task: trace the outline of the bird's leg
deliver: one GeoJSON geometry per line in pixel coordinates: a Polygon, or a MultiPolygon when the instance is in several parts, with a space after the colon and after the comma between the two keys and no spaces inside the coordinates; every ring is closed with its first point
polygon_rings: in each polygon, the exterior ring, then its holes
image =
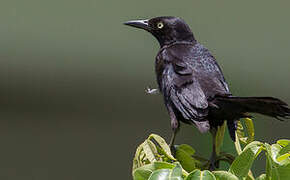
{"type": "Polygon", "coordinates": [[[219,166],[218,162],[216,162],[217,157],[216,148],[216,138],[217,130],[216,128],[212,128],[211,127],[210,132],[212,136],[213,143],[211,144],[213,144],[212,149],[213,147],[212,153],[210,159],[210,163],[209,170],[213,171],[214,170],[219,166]]]}
{"type": "Polygon", "coordinates": [[[158,89],[151,89],[150,87],[146,87],[145,90],[146,93],[149,94],[158,94],[159,90],[158,92],[158,89]]]}
{"type": "Polygon", "coordinates": [[[173,131],[170,141],[169,146],[172,147],[174,146],[174,143],[175,139],[178,129],[173,129],[173,131]]]}
{"type": "Polygon", "coordinates": [[[168,107],[169,114],[171,119],[171,127],[173,131],[170,141],[169,145],[171,150],[172,154],[175,155],[175,152],[174,143],[176,135],[179,129],[179,125],[180,125],[171,107],[168,107]]]}
{"type": "Polygon", "coordinates": [[[175,152],[176,152],[174,145],[175,138],[177,133],[179,129],[179,124],[178,121],[176,121],[178,124],[175,124],[175,122],[173,127],[172,125],[173,123],[171,119],[171,124],[173,132],[171,137],[170,142],[169,144],[172,155],[175,156],[175,152]]]}

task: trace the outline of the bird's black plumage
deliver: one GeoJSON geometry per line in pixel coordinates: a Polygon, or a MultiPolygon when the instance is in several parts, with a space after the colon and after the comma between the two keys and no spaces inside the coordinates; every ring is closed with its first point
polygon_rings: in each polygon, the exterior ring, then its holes
{"type": "Polygon", "coordinates": [[[161,49],[156,58],[156,71],[159,87],[164,96],[166,107],[170,106],[169,110],[172,109],[178,117],[177,119],[186,123],[194,123],[202,133],[209,130],[209,115],[211,108],[217,108],[212,101],[215,96],[230,96],[229,89],[220,69],[214,58],[207,49],[197,42],[188,43],[186,42],[176,42],[161,49]]]}
{"type": "Polygon", "coordinates": [[[179,121],[189,124],[194,124],[202,133],[214,129],[223,124],[226,119],[231,138],[235,140],[236,121],[244,117],[248,117],[250,112],[259,113],[277,118],[281,117],[285,118],[290,116],[290,110],[286,103],[276,98],[268,97],[236,97],[231,94],[228,86],[222,73],[221,69],[212,55],[209,50],[199,43],[195,38],[188,25],[182,19],[174,17],[159,17],[148,20],[130,21],[124,24],[146,30],[156,37],[161,47],[156,57],[155,68],[160,92],[163,94],[165,103],[170,116],[172,129],[176,132],[179,127],[179,121]]]}

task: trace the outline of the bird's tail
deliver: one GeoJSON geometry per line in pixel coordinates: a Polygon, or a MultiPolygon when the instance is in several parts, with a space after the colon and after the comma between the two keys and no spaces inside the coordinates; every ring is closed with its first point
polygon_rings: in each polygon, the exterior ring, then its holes
{"type": "MultiPolygon", "coordinates": [[[[223,105],[227,106],[229,110],[240,118],[248,116],[247,115],[247,113],[257,113],[276,118],[276,119],[280,120],[289,119],[290,117],[290,109],[288,105],[284,102],[283,101],[276,98],[270,97],[241,97],[229,96],[227,97],[217,97],[216,100],[223,105]]],[[[228,124],[228,128],[232,139],[235,141],[235,132],[236,128],[235,123],[234,121],[229,121],[228,124]]]]}
{"type": "Polygon", "coordinates": [[[237,113],[257,113],[265,115],[276,118],[280,120],[283,120],[280,118],[289,118],[290,116],[290,110],[287,104],[284,102],[276,98],[270,97],[238,97],[231,96],[227,97],[218,97],[218,100],[224,101],[223,102],[231,105],[238,111],[240,111],[237,113]]]}

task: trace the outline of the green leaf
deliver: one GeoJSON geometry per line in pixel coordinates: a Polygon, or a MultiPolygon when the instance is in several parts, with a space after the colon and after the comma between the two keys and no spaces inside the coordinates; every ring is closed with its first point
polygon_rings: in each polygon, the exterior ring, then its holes
{"type": "Polygon", "coordinates": [[[226,126],[226,121],[224,121],[223,125],[218,127],[215,139],[216,148],[215,149],[217,155],[221,154],[220,153],[220,149],[222,145],[224,139],[224,135],[226,126]]]}
{"type": "Polygon", "coordinates": [[[140,169],[144,170],[148,170],[152,172],[156,170],[163,169],[172,169],[176,166],[175,165],[170,163],[165,162],[161,162],[155,161],[157,162],[154,162],[150,164],[145,165],[136,169],[136,170],[140,170],[140,169]]]}
{"type": "Polygon", "coordinates": [[[283,147],[284,147],[290,144],[290,140],[286,139],[280,139],[282,140],[278,140],[277,143],[278,144],[282,146],[283,147]]]}
{"type": "Polygon", "coordinates": [[[255,180],[255,179],[250,171],[245,179],[248,180],[255,180]]]}
{"type": "Polygon", "coordinates": [[[151,141],[147,140],[146,139],[143,145],[143,149],[147,159],[150,161],[148,162],[152,162],[157,161],[156,157],[154,156],[159,153],[157,153],[157,148],[155,146],[151,141]]]}
{"type": "Polygon", "coordinates": [[[175,160],[176,159],[172,156],[170,148],[164,139],[160,136],[155,134],[151,134],[148,139],[152,141],[153,143],[157,143],[156,146],[158,150],[160,150],[162,154],[166,156],[167,158],[171,160],[175,160]]]}
{"type": "Polygon", "coordinates": [[[148,179],[152,173],[152,171],[147,169],[143,169],[143,168],[141,169],[136,169],[133,173],[133,179],[136,180],[148,180],[148,179]]]}
{"type": "MultiPolygon", "coordinates": [[[[239,140],[241,141],[245,138],[244,128],[241,122],[242,121],[238,121],[237,123],[237,127],[236,134],[239,140]]],[[[246,143],[246,141],[244,141],[242,142],[246,143]]]]}
{"type": "Polygon", "coordinates": [[[285,164],[286,163],[290,163],[290,161],[288,157],[290,157],[290,144],[287,145],[280,150],[277,155],[276,160],[281,163],[285,164]]]}
{"type": "Polygon", "coordinates": [[[179,163],[172,169],[172,170],[170,174],[170,180],[183,180],[182,175],[182,168],[179,163]]]}
{"type": "MultiPolygon", "coordinates": [[[[170,180],[169,176],[170,172],[170,170],[168,169],[159,169],[161,170],[157,170],[152,173],[148,180],[170,180]]],[[[135,179],[138,180],[140,179],[135,179]]]]}
{"type": "Polygon", "coordinates": [[[235,175],[240,179],[246,177],[251,167],[253,162],[258,155],[262,150],[263,148],[263,144],[260,142],[254,141],[246,146],[242,152],[234,161],[230,167],[229,172],[230,172],[235,175]]]}
{"type": "Polygon", "coordinates": [[[235,143],[234,141],[235,148],[237,152],[238,156],[239,155],[242,153],[242,149],[240,143],[240,139],[238,133],[238,131],[236,131],[235,135],[236,139],[235,143]]]}
{"type": "Polygon", "coordinates": [[[133,171],[137,168],[142,166],[142,162],[141,162],[140,158],[142,155],[141,156],[141,152],[143,149],[143,143],[140,145],[139,145],[135,153],[135,156],[133,160],[133,169],[132,167],[133,171]]]}
{"type": "MultiPolygon", "coordinates": [[[[182,168],[178,162],[175,167],[172,169],[160,169],[153,171],[153,172],[148,179],[149,180],[183,180],[182,168]]],[[[139,179],[142,180],[144,179],[139,179]]],[[[134,180],[136,180],[135,178],[134,180]]]]}
{"type": "Polygon", "coordinates": [[[182,144],[182,145],[177,146],[176,151],[176,155],[175,155],[177,160],[179,161],[182,166],[187,172],[191,172],[192,171],[196,168],[195,164],[196,160],[191,156],[194,155],[195,151],[192,147],[186,144],[182,144]]]}
{"type": "Polygon", "coordinates": [[[243,125],[240,121],[238,121],[237,128],[237,134],[239,141],[243,142],[242,143],[247,145],[248,144],[252,142],[253,140],[254,142],[254,134],[255,136],[254,130],[254,126],[253,122],[251,118],[247,118],[243,119],[243,120],[245,127],[243,125]]]}
{"type": "Polygon", "coordinates": [[[216,178],[216,180],[239,180],[236,176],[226,171],[214,171],[212,172],[216,178]]]}
{"type": "Polygon", "coordinates": [[[202,171],[201,171],[197,169],[195,170],[188,175],[185,180],[216,180],[215,176],[209,171],[208,170],[202,171]]]}
{"type": "Polygon", "coordinates": [[[285,160],[289,160],[290,154],[290,153],[285,153],[285,154],[278,156],[277,159],[278,162],[281,162],[285,160]]]}
{"type": "Polygon", "coordinates": [[[270,148],[271,148],[271,152],[270,150],[269,152],[271,156],[271,159],[274,163],[282,165],[285,165],[290,163],[290,159],[288,158],[290,155],[290,144],[284,147],[281,147],[281,146],[277,144],[272,144],[270,148]]]}
{"type": "Polygon", "coordinates": [[[255,179],[257,180],[266,180],[266,174],[262,174],[257,178],[255,179]]]}
{"type": "Polygon", "coordinates": [[[189,145],[185,144],[181,144],[181,145],[176,146],[177,151],[178,149],[182,149],[184,151],[189,155],[191,156],[195,154],[195,150],[189,145]]]}
{"type": "Polygon", "coordinates": [[[281,147],[281,146],[277,144],[274,144],[270,146],[271,150],[270,152],[269,150],[269,152],[271,156],[271,160],[276,163],[280,163],[277,161],[277,157],[282,148],[281,147]]]}
{"type": "Polygon", "coordinates": [[[286,180],[290,179],[290,164],[286,165],[284,165],[276,167],[275,168],[275,172],[277,173],[273,173],[272,178],[274,180],[286,180]]]}
{"type": "Polygon", "coordinates": [[[254,129],[254,125],[252,119],[248,118],[245,118],[244,120],[247,130],[247,132],[248,136],[247,141],[246,143],[248,144],[254,141],[254,134],[255,136],[254,129]]]}
{"type": "MultiPolygon", "coordinates": [[[[266,150],[267,154],[266,175],[266,179],[280,180],[289,179],[290,179],[290,165],[289,161],[287,162],[283,162],[283,163],[276,160],[276,158],[278,154],[282,147],[277,144],[273,144],[271,147],[269,144],[265,143],[266,150]]],[[[285,147],[287,146],[286,144],[285,147]]]]}
{"type": "Polygon", "coordinates": [[[168,146],[163,138],[155,134],[151,134],[141,145],[139,145],[136,151],[135,156],[133,160],[133,171],[138,168],[156,161],[175,162],[176,160],[171,154],[169,146],[168,146]]]}
{"type": "Polygon", "coordinates": [[[172,169],[176,166],[173,164],[172,164],[165,162],[156,162],[149,164],[138,168],[133,171],[133,179],[136,180],[141,180],[145,179],[147,180],[152,173],[153,172],[157,170],[164,169],[172,169]]]}
{"type": "Polygon", "coordinates": [[[272,176],[273,166],[274,168],[272,157],[272,153],[271,146],[269,144],[265,143],[265,146],[264,144],[266,151],[266,179],[270,179],[272,176]]]}
{"type": "Polygon", "coordinates": [[[133,160],[133,170],[135,170],[137,168],[155,161],[159,160],[161,159],[157,156],[154,155],[158,155],[158,152],[154,144],[150,141],[146,139],[140,146],[139,145],[136,151],[135,156],[133,160]]]}

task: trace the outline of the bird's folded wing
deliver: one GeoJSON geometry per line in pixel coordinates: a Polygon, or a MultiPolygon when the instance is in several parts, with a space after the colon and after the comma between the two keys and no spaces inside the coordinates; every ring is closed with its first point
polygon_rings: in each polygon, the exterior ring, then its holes
{"type": "Polygon", "coordinates": [[[172,72],[170,73],[172,78],[171,88],[169,90],[170,99],[178,111],[182,114],[185,119],[192,120],[204,120],[204,118],[208,112],[208,105],[207,98],[204,93],[198,81],[194,78],[192,69],[184,63],[179,61],[172,63],[172,72]]]}

